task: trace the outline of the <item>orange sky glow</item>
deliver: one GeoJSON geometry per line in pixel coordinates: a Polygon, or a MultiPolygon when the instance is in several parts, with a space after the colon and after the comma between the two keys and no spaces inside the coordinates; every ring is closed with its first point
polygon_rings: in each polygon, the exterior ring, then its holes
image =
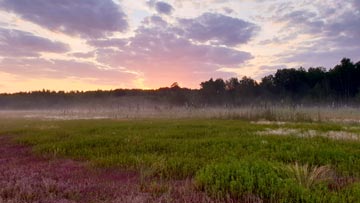
{"type": "Polygon", "coordinates": [[[344,57],[348,57],[355,61],[360,60],[360,26],[353,26],[360,23],[360,3],[356,0],[345,1],[335,0],[294,0],[290,1],[280,0],[265,1],[257,0],[223,1],[211,0],[194,1],[186,0],[145,0],[141,1],[123,0],[66,0],[60,1],[36,0],[0,0],[0,93],[9,92],[30,91],[46,89],[60,91],[129,88],[153,89],[170,86],[174,82],[178,82],[181,87],[198,88],[200,83],[211,78],[227,78],[248,76],[260,81],[265,75],[274,74],[278,68],[290,68],[322,66],[330,69],[344,57]]]}

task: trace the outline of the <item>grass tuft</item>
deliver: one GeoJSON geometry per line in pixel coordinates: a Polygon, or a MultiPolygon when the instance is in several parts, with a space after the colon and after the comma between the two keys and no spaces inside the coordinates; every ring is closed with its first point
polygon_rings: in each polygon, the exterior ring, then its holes
{"type": "Polygon", "coordinates": [[[300,185],[306,188],[311,188],[316,184],[320,183],[321,182],[330,180],[333,176],[333,172],[330,166],[329,165],[321,166],[311,166],[308,164],[301,165],[297,162],[294,163],[296,164],[288,165],[286,168],[286,173],[288,177],[294,180],[300,185]]]}

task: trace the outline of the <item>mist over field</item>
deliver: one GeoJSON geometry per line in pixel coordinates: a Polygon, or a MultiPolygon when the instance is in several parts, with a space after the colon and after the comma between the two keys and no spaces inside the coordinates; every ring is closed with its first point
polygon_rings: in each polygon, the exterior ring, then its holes
{"type": "Polygon", "coordinates": [[[28,92],[22,92],[10,94],[0,94],[0,105],[1,115],[7,117],[43,118],[56,119],[99,119],[103,118],[120,119],[153,118],[220,118],[258,120],[325,121],[359,122],[360,81],[360,62],[354,63],[349,59],[345,58],[337,65],[328,71],[323,68],[295,69],[279,69],[276,73],[263,77],[260,83],[250,77],[223,79],[212,79],[202,82],[199,89],[182,88],[175,82],[169,87],[160,88],[155,90],[125,89],[86,91],[72,91],[68,92],[47,90],[28,92]]]}

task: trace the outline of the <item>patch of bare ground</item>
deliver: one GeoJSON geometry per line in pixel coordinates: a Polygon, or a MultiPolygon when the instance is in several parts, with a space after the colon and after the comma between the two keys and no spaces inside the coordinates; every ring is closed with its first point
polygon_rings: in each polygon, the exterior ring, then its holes
{"type": "Polygon", "coordinates": [[[263,131],[260,131],[256,134],[263,135],[270,135],[289,136],[287,135],[294,136],[308,138],[310,138],[318,136],[325,137],[330,139],[339,140],[343,140],[360,141],[360,135],[355,133],[344,131],[336,131],[320,132],[313,130],[303,130],[284,128],[280,128],[276,129],[267,129],[263,131]]]}
{"type": "Polygon", "coordinates": [[[152,184],[152,182],[140,184],[139,174],[134,172],[122,171],[119,169],[96,169],[89,167],[87,163],[66,159],[51,159],[32,155],[30,147],[17,144],[11,141],[11,137],[7,136],[0,136],[0,203],[20,203],[39,202],[43,203],[104,202],[125,202],[129,203],[146,202],[217,202],[210,199],[203,193],[193,190],[191,180],[181,181],[167,181],[164,186],[152,184]]]}
{"type": "Polygon", "coordinates": [[[252,124],[265,125],[284,125],[288,122],[276,121],[260,120],[258,121],[251,121],[252,124]]]}
{"type": "Polygon", "coordinates": [[[152,195],[148,202],[152,202],[169,203],[167,202],[176,203],[198,203],[196,202],[205,203],[222,203],[227,202],[232,203],[237,201],[229,197],[219,197],[216,199],[208,197],[204,192],[196,191],[195,186],[190,178],[186,180],[174,180],[170,181],[154,180],[150,180],[146,183],[141,183],[141,190],[152,195]]]}
{"type": "Polygon", "coordinates": [[[359,181],[359,180],[354,177],[350,177],[334,176],[332,180],[329,182],[328,187],[331,191],[339,191],[352,184],[359,181]]]}

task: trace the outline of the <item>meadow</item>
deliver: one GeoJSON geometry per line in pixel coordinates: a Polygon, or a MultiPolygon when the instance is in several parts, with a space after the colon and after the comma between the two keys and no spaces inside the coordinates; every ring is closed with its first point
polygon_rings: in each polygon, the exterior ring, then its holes
{"type": "MultiPolygon", "coordinates": [[[[258,116],[250,117],[238,116],[194,117],[169,119],[165,118],[97,119],[54,120],[34,118],[2,118],[0,126],[0,135],[11,135],[13,141],[32,147],[32,152],[37,155],[56,159],[68,158],[89,163],[94,168],[135,171],[140,177],[140,189],[160,196],[169,190],[169,182],[188,180],[193,191],[203,192],[215,201],[246,202],[360,202],[360,125],[355,122],[339,122],[311,119],[297,112],[295,119],[278,119],[274,121],[263,120],[258,116]]],[[[316,113],[314,118],[320,118],[316,113]]]]}

